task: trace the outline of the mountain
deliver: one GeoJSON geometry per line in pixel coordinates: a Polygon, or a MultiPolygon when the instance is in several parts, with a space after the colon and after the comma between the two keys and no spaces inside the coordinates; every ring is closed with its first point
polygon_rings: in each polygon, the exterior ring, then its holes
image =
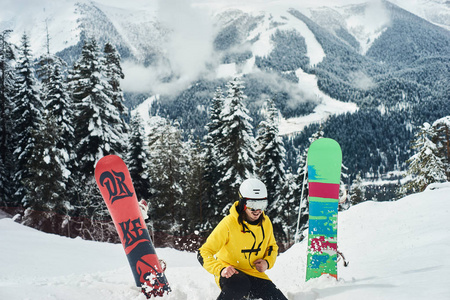
{"type": "Polygon", "coordinates": [[[261,106],[265,99],[272,96],[281,114],[280,132],[287,137],[288,166],[295,170],[297,156],[309,146],[308,137],[317,130],[320,121],[326,136],[339,140],[344,152],[344,163],[349,169],[350,181],[359,172],[370,177],[383,177],[390,172],[404,170],[410,154],[409,144],[417,126],[450,114],[449,100],[450,90],[450,8],[447,0],[403,0],[381,1],[345,0],[295,1],[291,0],[211,1],[202,0],[128,1],[86,0],[42,1],[6,1],[0,15],[0,29],[14,29],[11,40],[17,44],[24,31],[28,33],[35,56],[45,53],[47,32],[50,39],[50,49],[71,64],[79,57],[83,39],[94,36],[101,44],[111,41],[121,53],[125,78],[122,83],[128,106],[133,109],[147,99],[140,110],[155,115],[180,120],[184,131],[202,137],[205,132],[204,126],[208,119],[207,110],[216,87],[223,86],[234,76],[242,76],[246,87],[247,102],[255,127],[261,119],[261,106]]]}
{"type": "MultiPolygon", "coordinates": [[[[387,2],[381,1],[348,0],[334,1],[303,1],[301,5],[296,1],[266,1],[260,0],[244,1],[181,1],[177,0],[161,1],[108,1],[68,0],[55,2],[51,0],[38,1],[23,0],[19,1],[5,1],[0,17],[0,29],[14,29],[10,40],[18,45],[21,35],[25,32],[30,36],[32,48],[37,56],[46,52],[47,32],[50,38],[50,51],[58,53],[70,63],[78,56],[82,40],[87,37],[94,37],[102,44],[106,41],[112,42],[121,53],[127,79],[123,82],[125,91],[150,91],[155,90],[164,94],[168,89],[158,89],[159,84],[176,81],[189,85],[198,78],[207,64],[211,72],[221,77],[227,64],[237,59],[243,61],[250,56],[268,56],[276,44],[269,37],[277,30],[295,30],[307,40],[308,30],[291,11],[296,11],[363,54],[367,52],[377,38],[393,25],[392,20],[398,20],[405,11],[393,13],[393,3],[420,16],[416,20],[410,19],[408,23],[420,26],[419,18],[445,28],[449,26],[450,8],[447,1],[404,0],[387,2]],[[137,69],[158,74],[145,74],[142,82],[148,81],[146,86],[138,87],[132,85],[137,69]],[[221,57],[221,62],[212,58],[221,57]]],[[[321,61],[322,50],[317,53],[307,52],[313,66],[321,61]]],[[[426,37],[423,31],[414,33],[418,38],[426,37]]],[[[251,62],[247,62],[247,67],[251,69],[251,62]]],[[[378,42],[380,48],[386,43],[378,42]]],[[[308,47],[312,47],[308,39],[308,47]]],[[[391,49],[388,54],[394,54],[391,49]]]]}
{"type": "MultiPolygon", "coordinates": [[[[350,263],[345,269],[340,261],[338,265],[338,282],[333,278],[323,278],[313,279],[305,283],[306,240],[293,246],[277,258],[277,262],[268,274],[289,300],[308,299],[362,299],[373,300],[377,299],[418,300],[427,299],[440,300],[448,299],[450,295],[448,277],[450,273],[448,215],[450,208],[450,186],[446,185],[435,185],[423,193],[411,195],[398,201],[381,203],[369,201],[352,207],[347,211],[339,212],[339,248],[350,263]]],[[[27,299],[82,299],[89,300],[118,299],[146,299],[136,287],[126,257],[120,244],[110,244],[83,240],[79,238],[73,239],[45,233],[21,225],[2,215],[0,210],[0,279],[0,298],[12,300],[27,299]]],[[[195,300],[216,299],[219,289],[214,282],[214,277],[201,267],[196,258],[196,254],[167,248],[156,248],[158,256],[167,262],[166,275],[173,291],[163,299],[184,300],[195,300]]]]}

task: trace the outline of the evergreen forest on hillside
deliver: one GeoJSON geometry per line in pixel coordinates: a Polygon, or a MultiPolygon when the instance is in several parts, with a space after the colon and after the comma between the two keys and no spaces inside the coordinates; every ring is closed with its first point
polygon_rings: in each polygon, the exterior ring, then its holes
{"type": "MultiPolygon", "coordinates": [[[[313,69],[308,67],[301,36],[291,32],[277,32],[273,37],[277,46],[270,56],[255,59],[259,68],[273,70],[273,76],[296,84],[295,70],[301,67],[318,76],[320,88],[338,100],[356,102],[360,108],[357,112],[333,116],[321,124],[312,124],[296,135],[279,136],[278,124],[280,113],[285,118],[310,114],[316,105],[314,99],[303,99],[290,106],[294,96],[278,87],[275,81],[253,74],[227,80],[200,80],[176,96],[162,96],[151,106],[152,123],[144,124],[139,114],[132,114],[120,85],[123,74],[120,55],[114,46],[107,42],[101,47],[95,39],[86,39],[74,64],[70,66],[61,58],[48,52],[40,57],[34,57],[29,44],[29,37],[24,33],[20,46],[7,42],[11,31],[3,31],[0,36],[0,144],[1,150],[0,173],[0,206],[21,223],[52,233],[95,240],[118,242],[113,223],[97,188],[93,174],[95,163],[106,154],[118,154],[128,165],[139,198],[147,200],[150,205],[150,230],[157,246],[168,246],[194,251],[238,198],[237,191],[241,180],[254,176],[265,182],[269,192],[269,207],[266,212],[273,222],[277,240],[286,248],[294,242],[299,208],[301,210],[300,231],[308,225],[307,187],[304,183],[306,150],[311,142],[322,137],[337,139],[343,149],[342,210],[365,200],[390,200],[407,193],[422,191],[429,183],[450,180],[450,119],[448,69],[450,64],[414,61],[414,65],[424,73],[408,72],[400,68],[383,67],[376,62],[377,51],[365,58],[336,42],[329,57],[313,69]],[[376,86],[364,89],[349,85],[350,80],[341,79],[353,72],[340,60],[357,60],[362,73],[378,79],[376,86]],[[296,59],[291,61],[283,55],[290,49],[288,41],[294,41],[298,45],[296,59]],[[431,68],[440,64],[431,85],[431,68]],[[386,180],[381,184],[373,184],[378,180],[386,180]],[[150,128],[146,137],[143,128],[150,128]]],[[[223,31],[219,49],[230,59],[239,59],[223,44],[233,35],[223,31]]],[[[317,28],[316,36],[327,40],[323,44],[333,46],[326,33],[317,28]]]]}

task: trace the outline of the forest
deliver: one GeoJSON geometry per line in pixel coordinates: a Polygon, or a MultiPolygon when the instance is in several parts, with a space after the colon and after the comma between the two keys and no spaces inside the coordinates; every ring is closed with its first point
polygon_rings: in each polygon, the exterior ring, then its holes
{"type": "MultiPolygon", "coordinates": [[[[368,197],[364,178],[381,176],[391,170],[405,170],[409,177],[403,183],[393,185],[389,192],[399,195],[423,190],[428,183],[450,180],[449,119],[444,117],[421,123],[417,131],[414,126],[405,126],[411,119],[422,120],[424,113],[418,118],[413,104],[401,109],[389,106],[383,111],[371,108],[361,109],[353,114],[333,116],[323,124],[312,124],[298,135],[287,137],[279,136],[278,121],[282,110],[286,115],[289,108],[279,99],[289,95],[268,96],[263,103],[256,103],[254,97],[259,94],[257,77],[246,76],[224,81],[200,81],[174,98],[162,98],[151,108],[152,122],[144,125],[140,115],[129,112],[120,84],[123,74],[119,52],[108,42],[101,48],[95,39],[86,39],[82,47],[80,57],[70,66],[58,56],[47,53],[35,59],[31,52],[28,35],[24,34],[18,47],[8,42],[9,30],[0,34],[0,86],[1,116],[0,207],[14,216],[16,221],[41,230],[67,236],[102,241],[119,242],[107,209],[96,186],[93,173],[96,162],[105,155],[116,154],[122,157],[128,165],[138,197],[149,202],[149,228],[157,247],[169,246],[184,250],[195,250],[238,198],[237,192],[239,185],[245,178],[256,177],[266,183],[269,194],[269,206],[266,212],[273,222],[276,238],[284,250],[293,244],[297,226],[301,231],[307,227],[308,214],[305,158],[309,143],[321,137],[330,137],[340,141],[344,154],[341,210],[363,201],[377,199],[378,195],[368,197]],[[359,141],[363,140],[364,144],[357,144],[354,139],[356,127],[359,141]],[[145,134],[144,127],[149,128],[150,135],[145,134]],[[299,209],[302,217],[297,225],[299,209]]],[[[261,68],[276,64],[276,56],[258,60],[261,68]]],[[[306,114],[313,108],[306,102],[296,113],[306,114]]],[[[441,102],[428,98],[430,107],[441,102]]],[[[285,33],[290,38],[301,40],[296,35],[285,33]]],[[[273,37],[280,40],[285,34],[279,33],[273,37]]],[[[294,67],[305,64],[301,59],[294,67]]]]}

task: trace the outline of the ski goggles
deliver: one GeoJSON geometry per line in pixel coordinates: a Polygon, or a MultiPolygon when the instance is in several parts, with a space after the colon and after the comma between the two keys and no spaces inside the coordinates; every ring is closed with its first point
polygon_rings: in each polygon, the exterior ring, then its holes
{"type": "Polygon", "coordinates": [[[260,210],[264,211],[267,207],[268,206],[268,202],[267,200],[255,199],[248,199],[246,202],[246,208],[251,210],[252,211],[260,210]]]}

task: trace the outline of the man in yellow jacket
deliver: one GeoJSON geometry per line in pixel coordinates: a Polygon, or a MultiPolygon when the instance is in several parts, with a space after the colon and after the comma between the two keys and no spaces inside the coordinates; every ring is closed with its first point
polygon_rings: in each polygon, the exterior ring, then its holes
{"type": "Polygon", "coordinates": [[[288,300],[264,272],[273,267],[278,253],[278,247],[275,240],[271,221],[263,212],[267,205],[267,191],[265,185],[258,179],[248,179],[243,181],[239,189],[240,200],[234,203],[230,209],[230,214],[223,218],[208,238],[204,245],[198,250],[198,259],[205,269],[214,275],[217,283],[222,290],[217,300],[238,300],[248,297],[267,300],[288,300]]]}

